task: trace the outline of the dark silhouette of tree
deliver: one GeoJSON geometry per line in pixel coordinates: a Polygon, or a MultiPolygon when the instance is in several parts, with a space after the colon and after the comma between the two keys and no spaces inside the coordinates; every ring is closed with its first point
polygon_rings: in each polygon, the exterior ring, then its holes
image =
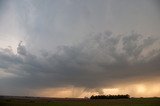
{"type": "Polygon", "coordinates": [[[91,99],[129,99],[130,97],[131,96],[127,94],[125,95],[95,95],[97,96],[92,95],[90,98],[91,99]]]}

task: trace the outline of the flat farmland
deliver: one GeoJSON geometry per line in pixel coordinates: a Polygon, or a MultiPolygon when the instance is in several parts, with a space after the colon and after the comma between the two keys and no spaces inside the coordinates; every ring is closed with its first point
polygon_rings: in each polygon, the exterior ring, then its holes
{"type": "Polygon", "coordinates": [[[13,97],[12,98],[6,97],[4,98],[0,98],[0,106],[160,106],[160,98],[139,98],[123,99],[112,99],[96,100],[85,99],[65,98],[31,98],[33,97],[29,98],[13,97]]]}

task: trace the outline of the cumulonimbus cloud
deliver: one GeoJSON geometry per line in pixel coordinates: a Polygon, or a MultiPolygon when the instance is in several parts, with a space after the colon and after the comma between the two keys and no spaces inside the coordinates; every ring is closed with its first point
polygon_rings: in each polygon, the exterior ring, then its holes
{"type": "Polygon", "coordinates": [[[121,82],[125,83],[127,80],[127,82],[132,78],[144,78],[156,77],[160,75],[160,67],[158,63],[160,62],[160,53],[158,45],[160,45],[159,38],[155,38],[151,36],[139,34],[132,31],[130,34],[116,35],[109,31],[97,34],[86,37],[82,42],[72,46],[62,46],[58,48],[56,54],[48,53],[45,55],[38,56],[30,51],[27,51],[27,47],[25,47],[21,41],[17,48],[17,54],[13,53],[11,49],[0,49],[0,69],[5,73],[10,73],[15,76],[9,76],[1,79],[0,83],[1,87],[5,88],[14,86],[18,89],[30,89],[56,87],[63,87],[68,86],[83,87],[87,89],[91,89],[105,87],[115,85],[121,82]]]}

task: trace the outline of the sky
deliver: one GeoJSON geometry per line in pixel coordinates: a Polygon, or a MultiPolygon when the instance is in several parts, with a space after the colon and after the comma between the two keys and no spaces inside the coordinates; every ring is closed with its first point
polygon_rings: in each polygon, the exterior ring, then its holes
{"type": "Polygon", "coordinates": [[[102,94],[129,94],[134,97],[147,97],[160,96],[160,34],[160,12],[160,2],[157,0],[0,0],[0,95],[36,96],[55,97],[90,97],[91,95],[102,94]]]}

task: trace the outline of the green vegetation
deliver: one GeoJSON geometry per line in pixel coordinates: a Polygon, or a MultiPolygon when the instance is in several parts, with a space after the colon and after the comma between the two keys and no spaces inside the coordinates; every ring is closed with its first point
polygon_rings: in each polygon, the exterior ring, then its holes
{"type": "Polygon", "coordinates": [[[86,99],[76,100],[66,100],[64,99],[55,101],[51,99],[44,99],[46,100],[42,99],[16,99],[10,98],[12,99],[0,99],[0,106],[160,106],[160,98],[139,98],[135,99],[137,98],[125,99],[111,99],[95,100],[86,99]]]}

